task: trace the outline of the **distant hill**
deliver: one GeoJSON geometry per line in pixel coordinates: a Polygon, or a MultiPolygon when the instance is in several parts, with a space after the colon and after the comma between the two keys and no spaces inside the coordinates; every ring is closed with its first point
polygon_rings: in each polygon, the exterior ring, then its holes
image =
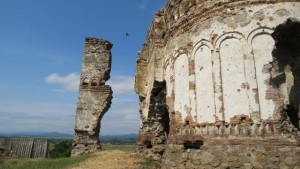
{"type": "MultiPolygon", "coordinates": [[[[20,132],[16,133],[0,133],[0,137],[40,137],[57,138],[72,138],[75,136],[72,134],[63,133],[55,132],[20,132]]],[[[135,139],[137,138],[137,134],[125,134],[123,135],[100,135],[100,139],[112,139],[116,138],[118,139],[122,138],[129,139],[135,139]]]]}
{"type": "Polygon", "coordinates": [[[103,144],[116,144],[114,145],[121,144],[135,144],[136,142],[137,134],[126,134],[124,135],[108,135],[100,136],[100,142],[103,144]]]}
{"type": "Polygon", "coordinates": [[[17,133],[0,133],[0,137],[48,137],[53,138],[51,137],[67,138],[73,138],[74,135],[70,134],[55,132],[19,132],[17,133]]]}
{"type": "Polygon", "coordinates": [[[137,138],[137,134],[126,134],[122,135],[102,135],[104,136],[100,135],[100,139],[103,138],[132,138],[136,139],[137,138]]]}

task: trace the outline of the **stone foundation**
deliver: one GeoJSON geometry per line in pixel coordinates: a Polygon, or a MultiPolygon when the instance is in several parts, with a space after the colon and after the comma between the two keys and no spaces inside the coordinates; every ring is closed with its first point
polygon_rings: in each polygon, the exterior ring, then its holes
{"type": "Polygon", "coordinates": [[[284,169],[282,168],[291,169],[300,169],[300,146],[276,146],[264,144],[232,145],[203,145],[199,148],[187,149],[182,145],[178,145],[168,144],[165,153],[163,157],[162,166],[163,169],[170,169],[168,168],[177,169],[230,169],[234,168],[243,169],[284,169]]]}

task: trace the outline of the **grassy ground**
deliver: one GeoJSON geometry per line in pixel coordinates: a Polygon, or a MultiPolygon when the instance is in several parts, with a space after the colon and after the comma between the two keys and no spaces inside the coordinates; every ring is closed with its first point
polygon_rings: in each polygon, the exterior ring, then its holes
{"type": "Polygon", "coordinates": [[[9,157],[0,159],[0,169],[65,169],[71,166],[74,166],[87,159],[92,157],[92,155],[90,156],[85,156],[73,158],[69,158],[49,159],[25,159],[15,158],[9,157]]]}
{"type": "Polygon", "coordinates": [[[136,147],[136,145],[129,144],[127,145],[119,145],[107,144],[103,144],[102,146],[102,150],[106,151],[109,150],[119,150],[127,152],[131,152],[133,153],[135,151],[136,147]]]}
{"type": "Polygon", "coordinates": [[[119,145],[103,144],[102,149],[90,155],[73,158],[46,159],[22,159],[9,157],[0,159],[0,169],[154,169],[159,167],[154,161],[147,159],[142,158],[137,156],[134,152],[135,152],[136,145],[119,145]]]}

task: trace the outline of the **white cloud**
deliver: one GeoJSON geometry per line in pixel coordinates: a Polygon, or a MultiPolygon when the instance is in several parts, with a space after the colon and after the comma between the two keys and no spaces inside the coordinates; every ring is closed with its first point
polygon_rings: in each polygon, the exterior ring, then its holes
{"type": "Polygon", "coordinates": [[[72,113],[76,111],[76,103],[64,103],[55,103],[57,102],[51,103],[40,103],[36,102],[34,103],[27,104],[23,103],[18,103],[18,106],[14,106],[13,104],[0,104],[1,108],[0,109],[1,112],[7,112],[7,114],[12,114],[21,113],[25,116],[38,116],[40,117],[51,116],[55,117],[58,116],[72,113]]]}
{"type": "MultiPolygon", "coordinates": [[[[40,103],[22,104],[18,104],[18,106],[6,105],[0,103],[0,119],[1,128],[0,129],[0,133],[9,133],[30,131],[33,132],[51,132],[55,131],[65,133],[73,133],[76,111],[76,103],[65,103],[61,102],[59,103],[40,103]]],[[[101,135],[122,134],[137,133],[140,125],[139,105],[138,100],[135,102],[120,104],[112,104],[110,109],[106,113],[101,121],[101,135]]]]}
{"type": "MultiPolygon", "coordinates": [[[[80,79],[80,74],[74,73],[74,72],[64,76],[62,76],[56,73],[53,73],[46,77],[45,78],[45,82],[55,84],[59,84],[63,86],[64,90],[71,91],[78,91],[80,79]]],[[[130,94],[134,94],[134,86],[135,78],[132,76],[114,76],[106,83],[111,86],[114,94],[118,95],[122,95],[126,94],[126,95],[130,94]]],[[[53,89],[53,91],[57,91],[62,92],[62,90],[60,89],[53,89]]]]}
{"type": "Polygon", "coordinates": [[[115,109],[113,108],[106,113],[101,121],[101,135],[121,134],[136,133],[137,133],[140,126],[140,117],[138,108],[138,104],[132,104],[126,106],[115,109]]]}
{"type": "Polygon", "coordinates": [[[149,0],[143,0],[139,6],[140,11],[141,10],[145,10],[147,8],[149,0]]]}
{"type": "Polygon", "coordinates": [[[131,76],[117,76],[113,77],[106,83],[111,86],[114,94],[120,95],[125,94],[134,94],[134,86],[135,78],[131,76]]]}
{"type": "MultiPolygon", "coordinates": [[[[73,133],[76,111],[76,102],[74,97],[71,102],[51,101],[53,102],[40,102],[38,101],[30,103],[21,103],[13,101],[12,103],[8,104],[0,103],[0,115],[5,113],[5,116],[0,116],[0,123],[1,125],[0,132],[45,131],[56,131],[69,133],[73,133]]],[[[114,76],[106,83],[111,85],[114,92],[113,102],[110,109],[104,116],[101,122],[101,135],[114,134],[122,134],[135,133],[138,131],[140,123],[139,106],[138,96],[134,92],[134,76],[114,76]]],[[[53,91],[57,91],[61,92],[66,91],[77,91],[78,89],[80,75],[76,73],[71,73],[64,76],[56,73],[53,73],[44,78],[45,82],[51,84],[57,84],[61,86],[61,88],[55,89],[50,89],[53,91]]],[[[53,93],[54,95],[58,93],[53,93]]]]}
{"type": "Polygon", "coordinates": [[[58,74],[54,73],[49,75],[50,76],[45,77],[45,81],[48,83],[58,84],[63,85],[63,88],[68,91],[78,91],[80,79],[80,74],[74,73],[75,72],[71,73],[66,76],[62,76],[58,74]]]}
{"type": "Polygon", "coordinates": [[[19,104],[15,103],[15,106],[4,104],[0,104],[0,114],[3,114],[3,116],[0,116],[0,125],[1,123],[0,133],[29,132],[27,131],[34,132],[49,132],[56,131],[66,133],[72,133],[75,120],[76,108],[76,103],[64,103],[41,103],[19,104]]]}

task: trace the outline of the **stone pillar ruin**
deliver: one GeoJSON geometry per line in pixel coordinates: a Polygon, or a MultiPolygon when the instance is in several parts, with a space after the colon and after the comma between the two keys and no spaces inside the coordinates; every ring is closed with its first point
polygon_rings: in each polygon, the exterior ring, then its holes
{"type": "Polygon", "coordinates": [[[135,89],[140,99],[140,107],[141,125],[137,142],[139,152],[144,155],[156,159],[162,159],[164,168],[296,168],[300,166],[300,135],[299,131],[300,117],[300,27],[300,0],[189,0],[168,0],[165,7],[156,13],[149,30],[146,42],[138,56],[135,89]]]}
{"type": "Polygon", "coordinates": [[[101,148],[100,144],[99,135],[101,124],[101,120],[103,116],[108,110],[110,108],[112,97],[112,88],[104,83],[110,78],[111,62],[111,54],[110,50],[113,45],[109,41],[101,39],[91,38],[85,38],[85,44],[84,53],[82,63],[82,69],[79,90],[77,108],[75,126],[75,133],[71,155],[72,156],[77,156],[87,154],[101,148]]]}

